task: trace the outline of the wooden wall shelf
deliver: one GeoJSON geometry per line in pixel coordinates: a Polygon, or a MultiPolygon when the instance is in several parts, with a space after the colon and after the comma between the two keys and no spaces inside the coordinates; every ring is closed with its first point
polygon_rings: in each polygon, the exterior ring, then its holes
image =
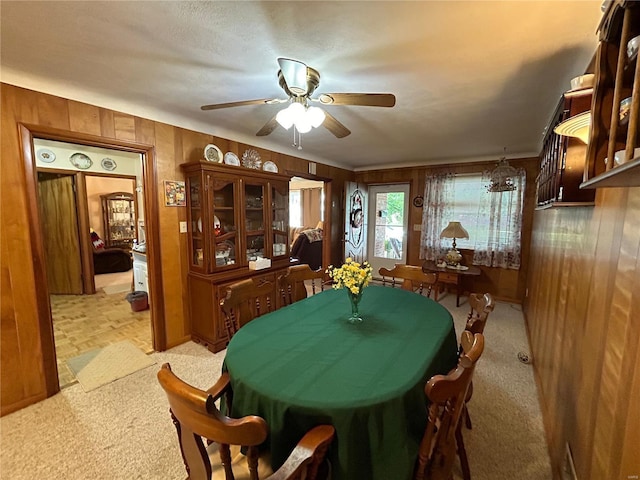
{"type": "Polygon", "coordinates": [[[636,158],[601,174],[581,184],[580,189],[592,189],[604,187],[625,187],[640,186],[640,158],[636,158]]]}
{"type": "Polygon", "coordinates": [[[640,35],[640,2],[625,0],[614,0],[608,4],[599,28],[600,43],[597,51],[594,96],[591,110],[592,114],[591,133],[588,146],[584,180],[579,187],[584,190],[606,187],[625,187],[640,186],[640,158],[634,158],[634,150],[640,146],[640,64],[637,60],[637,54],[627,56],[627,44],[633,38],[640,35]],[[632,98],[628,116],[622,121],[620,111],[620,102],[627,98],[632,98]],[[628,161],[619,165],[614,164],[615,151],[624,150],[628,161]]]}

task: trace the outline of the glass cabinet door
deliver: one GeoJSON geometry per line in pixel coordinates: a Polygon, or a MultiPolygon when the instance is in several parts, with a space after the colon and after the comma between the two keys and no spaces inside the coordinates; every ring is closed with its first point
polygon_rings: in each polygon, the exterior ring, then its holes
{"type": "Polygon", "coordinates": [[[249,180],[244,185],[244,195],[245,203],[244,207],[245,213],[245,237],[246,260],[248,262],[254,260],[258,257],[267,257],[265,247],[265,210],[264,206],[265,192],[265,187],[263,183],[252,182],[249,180]]]}
{"type": "Polygon", "coordinates": [[[288,235],[289,213],[289,208],[288,185],[283,182],[281,183],[275,183],[271,185],[271,215],[272,237],[272,249],[273,257],[283,256],[288,255],[288,235]]]}
{"type": "Polygon", "coordinates": [[[195,174],[187,177],[188,191],[188,200],[189,210],[188,212],[190,225],[191,239],[190,251],[191,265],[198,268],[205,268],[205,261],[204,256],[205,248],[203,226],[203,220],[204,215],[202,205],[202,195],[203,195],[201,178],[201,174],[195,174]]]}
{"type": "Polygon", "coordinates": [[[136,238],[136,222],[135,203],[133,194],[125,192],[116,192],[109,195],[102,196],[102,203],[104,223],[104,234],[107,247],[115,247],[127,249],[131,249],[136,238]]]}
{"type": "Polygon", "coordinates": [[[211,208],[210,225],[206,226],[211,229],[209,238],[213,238],[212,247],[212,269],[234,266],[238,265],[239,243],[237,224],[236,194],[238,182],[235,178],[216,177],[210,178],[211,186],[211,208]]]}

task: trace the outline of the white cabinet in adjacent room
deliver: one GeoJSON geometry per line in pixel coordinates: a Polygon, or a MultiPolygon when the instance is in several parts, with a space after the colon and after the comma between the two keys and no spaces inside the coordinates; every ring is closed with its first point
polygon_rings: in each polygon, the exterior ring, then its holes
{"type": "Polygon", "coordinates": [[[142,291],[149,292],[148,285],[148,273],[147,268],[146,255],[138,252],[133,251],[134,290],[138,291],[142,291]]]}

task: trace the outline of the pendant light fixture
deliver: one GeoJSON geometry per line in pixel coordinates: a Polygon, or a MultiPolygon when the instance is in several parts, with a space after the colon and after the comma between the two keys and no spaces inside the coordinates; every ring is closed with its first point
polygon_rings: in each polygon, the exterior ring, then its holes
{"type": "Polygon", "coordinates": [[[490,183],[487,187],[487,191],[492,193],[497,192],[515,191],[516,187],[514,179],[518,174],[517,170],[509,164],[506,158],[506,147],[504,147],[504,156],[499,161],[496,168],[490,173],[490,183]]]}

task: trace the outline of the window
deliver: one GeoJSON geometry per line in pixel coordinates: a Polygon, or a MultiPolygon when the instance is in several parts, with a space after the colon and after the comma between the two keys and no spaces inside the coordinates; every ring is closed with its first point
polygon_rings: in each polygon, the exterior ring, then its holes
{"type": "Polygon", "coordinates": [[[518,269],[520,265],[520,244],[525,182],[525,172],[520,168],[518,177],[514,178],[516,191],[489,193],[486,188],[490,180],[488,171],[481,174],[459,175],[446,174],[427,176],[425,186],[421,246],[421,258],[435,260],[441,257],[451,246],[451,239],[439,239],[439,234],[450,221],[459,221],[469,234],[469,239],[456,239],[457,248],[474,249],[473,264],[518,269]]]}
{"type": "Polygon", "coordinates": [[[301,227],[301,221],[302,217],[300,195],[300,190],[291,190],[289,193],[289,227],[301,227]]]}
{"type": "MultiPolygon", "coordinates": [[[[457,175],[452,178],[453,193],[452,210],[452,215],[449,221],[459,221],[469,234],[469,239],[456,239],[457,248],[470,249],[474,249],[475,245],[475,240],[479,238],[479,231],[488,229],[488,225],[478,225],[478,213],[480,205],[481,193],[483,189],[482,178],[481,174],[474,174],[472,175],[457,175]]],[[[451,240],[444,240],[446,241],[451,242],[451,240]]]]}

